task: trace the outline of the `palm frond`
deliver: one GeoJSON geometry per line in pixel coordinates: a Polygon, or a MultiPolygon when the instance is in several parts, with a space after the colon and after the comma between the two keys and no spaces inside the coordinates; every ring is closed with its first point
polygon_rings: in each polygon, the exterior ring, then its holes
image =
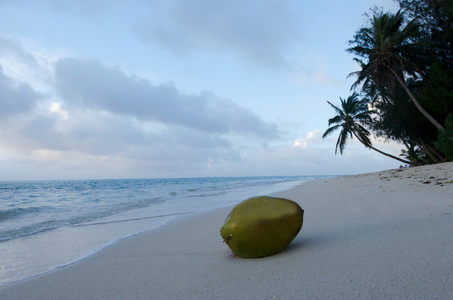
{"type": "Polygon", "coordinates": [[[330,127],[326,130],[322,136],[322,138],[325,138],[326,137],[335,131],[342,126],[341,125],[340,123],[339,125],[337,125],[330,127]]]}

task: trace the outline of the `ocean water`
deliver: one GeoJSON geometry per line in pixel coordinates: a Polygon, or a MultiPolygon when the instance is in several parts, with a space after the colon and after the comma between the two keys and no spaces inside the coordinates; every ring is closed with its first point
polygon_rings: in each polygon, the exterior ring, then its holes
{"type": "Polygon", "coordinates": [[[329,176],[279,176],[273,177],[184,178],[178,179],[140,179],[116,180],[0,182],[0,286],[43,273],[84,259],[121,239],[162,226],[175,217],[209,210],[235,204],[249,197],[268,194],[293,187],[302,182],[329,176]]]}

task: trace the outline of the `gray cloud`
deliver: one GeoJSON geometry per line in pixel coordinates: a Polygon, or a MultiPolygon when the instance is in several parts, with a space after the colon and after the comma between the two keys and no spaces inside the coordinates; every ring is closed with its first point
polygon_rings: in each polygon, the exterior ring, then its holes
{"type": "Polygon", "coordinates": [[[210,93],[202,93],[198,95],[181,93],[173,84],[159,85],[154,85],[147,80],[134,76],[129,76],[116,67],[108,67],[96,61],[79,60],[68,58],[58,60],[55,67],[56,89],[68,106],[101,110],[117,114],[131,116],[141,120],[160,122],[166,124],[178,125],[211,133],[234,133],[242,135],[252,135],[267,139],[277,138],[279,134],[277,127],[273,124],[269,124],[261,120],[259,116],[229,100],[221,99],[210,93]]]}
{"type": "Polygon", "coordinates": [[[0,67],[0,117],[6,117],[22,113],[26,113],[32,110],[36,105],[40,95],[27,84],[25,83],[19,82],[6,76],[3,72],[1,65],[0,67]]]}
{"type": "Polygon", "coordinates": [[[156,85],[146,79],[127,74],[118,67],[108,66],[98,61],[69,58],[63,58],[50,65],[47,60],[46,69],[42,67],[33,53],[29,51],[20,43],[12,39],[0,38],[0,62],[5,68],[0,67],[0,154],[31,162],[45,162],[57,168],[67,164],[82,168],[90,169],[94,162],[114,168],[131,168],[172,170],[176,169],[203,170],[217,164],[232,161],[242,161],[241,149],[254,143],[279,138],[281,133],[275,124],[266,122],[250,110],[228,100],[207,92],[192,94],[182,92],[173,84],[156,85]],[[14,72],[18,68],[22,72],[14,72]]]}
{"type": "Polygon", "coordinates": [[[111,114],[101,114],[96,111],[88,111],[71,111],[69,119],[62,119],[56,114],[35,111],[9,119],[0,123],[0,144],[3,150],[15,155],[31,155],[36,151],[55,151],[60,154],[53,159],[69,156],[73,153],[94,156],[116,158],[122,160],[155,162],[161,164],[179,162],[203,164],[211,161],[234,159],[241,159],[238,153],[227,139],[216,134],[204,132],[178,126],[168,126],[160,130],[148,131],[133,122],[128,117],[111,114]]]}
{"type": "Polygon", "coordinates": [[[0,36],[0,58],[14,58],[15,60],[27,65],[32,68],[39,68],[39,64],[34,56],[26,50],[24,48],[22,44],[18,41],[8,37],[0,36]]]}
{"type": "MultiPolygon", "coordinates": [[[[117,67],[108,67],[96,61],[65,58],[56,62],[54,72],[55,78],[54,93],[42,95],[34,90],[30,84],[16,80],[4,75],[0,66],[0,144],[3,150],[16,155],[34,155],[38,153],[46,153],[51,156],[59,153],[55,159],[71,156],[71,153],[107,157],[123,160],[153,162],[154,166],[177,163],[190,164],[193,168],[217,161],[241,160],[237,144],[233,144],[233,135],[252,136],[265,140],[278,137],[279,132],[276,126],[262,121],[256,114],[228,100],[224,100],[212,94],[189,95],[181,92],[172,84],[157,86],[142,78],[127,75],[117,67]],[[51,103],[60,98],[60,107],[51,109],[51,103]]],[[[24,50],[25,57],[29,54],[24,50]]]]}
{"type": "Polygon", "coordinates": [[[295,17],[288,6],[288,2],[279,0],[259,1],[250,0],[222,1],[198,0],[189,1],[179,0],[158,1],[150,0],[150,18],[136,25],[135,29],[141,40],[148,43],[158,43],[162,46],[174,52],[183,52],[189,50],[204,50],[213,48],[231,52],[240,57],[256,63],[275,66],[283,66],[287,64],[285,54],[299,37],[299,33],[294,21],[295,17]]]}

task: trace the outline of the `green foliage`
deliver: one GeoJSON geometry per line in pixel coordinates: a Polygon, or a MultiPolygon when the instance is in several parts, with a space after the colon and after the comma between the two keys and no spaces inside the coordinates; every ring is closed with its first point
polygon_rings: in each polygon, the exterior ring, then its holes
{"type": "Polygon", "coordinates": [[[367,122],[359,122],[349,106],[358,101],[356,93],[346,100],[341,99],[341,108],[329,103],[336,111],[337,115],[329,120],[329,126],[335,124],[324,133],[324,137],[337,129],[341,129],[336,146],[342,153],[348,138],[356,137],[367,147],[377,151],[369,141],[370,129],[376,136],[389,140],[394,140],[407,146],[402,156],[416,164],[438,162],[447,158],[453,161],[453,0],[396,0],[401,7],[397,13],[386,12],[376,7],[371,10],[368,23],[357,31],[349,43],[348,52],[355,55],[354,59],[360,67],[359,71],[349,74],[357,77],[351,89],[360,89],[360,94],[371,101],[374,112],[367,111],[367,122]],[[363,127],[354,127],[356,123],[363,127]],[[444,124],[438,121],[446,120],[444,124]]]}
{"type": "Polygon", "coordinates": [[[412,161],[437,162],[447,157],[452,160],[451,125],[437,122],[446,119],[449,114],[453,114],[453,0],[396,0],[402,9],[395,14],[376,8],[371,10],[368,23],[357,31],[350,42],[347,51],[355,55],[354,60],[359,64],[360,70],[350,74],[358,77],[352,88],[361,90],[361,94],[370,99],[376,113],[368,128],[378,137],[399,142],[407,146],[403,156],[412,161]],[[438,132],[444,126],[451,126],[438,132]],[[436,152],[435,148],[442,153],[436,152]]]}
{"type": "MultiPolygon", "coordinates": [[[[421,113],[410,100],[405,91],[399,86],[395,91],[392,97],[388,96],[388,100],[377,98],[373,103],[375,109],[379,112],[374,119],[372,127],[376,135],[383,138],[409,144],[420,145],[422,140],[428,143],[437,139],[437,130],[421,113]]],[[[409,80],[408,85],[414,93],[419,91],[422,87],[422,82],[409,80]]]]}
{"type": "Polygon", "coordinates": [[[402,149],[401,152],[400,157],[402,157],[414,163],[414,165],[418,165],[428,163],[432,163],[432,162],[429,157],[426,156],[420,148],[412,144],[408,145],[407,144],[407,149],[402,149]]]}
{"type": "Polygon", "coordinates": [[[436,60],[430,68],[423,87],[420,91],[420,102],[421,102],[441,120],[445,120],[448,114],[453,112],[453,68],[450,68],[436,60]]]}
{"type": "Polygon", "coordinates": [[[400,6],[411,19],[418,19],[422,30],[426,52],[430,57],[431,61],[428,65],[437,60],[442,61],[442,63],[451,68],[453,67],[453,47],[452,43],[453,37],[453,0],[397,0],[400,6]]]}
{"type": "Polygon", "coordinates": [[[436,143],[435,144],[436,146],[439,150],[440,151],[446,155],[447,159],[452,160],[453,160],[453,115],[450,114],[446,119],[446,126],[444,130],[439,130],[438,135],[438,139],[436,143]]]}
{"type": "Polygon", "coordinates": [[[361,70],[350,74],[357,76],[357,81],[354,83],[353,88],[357,87],[362,83],[369,85],[372,81],[379,90],[385,87],[393,89],[396,85],[395,76],[394,72],[401,76],[403,72],[411,76],[416,77],[419,72],[421,72],[422,66],[417,64],[420,45],[415,41],[419,34],[419,27],[415,19],[406,24],[403,12],[399,11],[395,14],[378,12],[375,11],[370,21],[369,26],[359,29],[352,40],[348,43],[353,46],[347,49],[347,51],[359,57],[353,59],[361,66],[361,70]]]}

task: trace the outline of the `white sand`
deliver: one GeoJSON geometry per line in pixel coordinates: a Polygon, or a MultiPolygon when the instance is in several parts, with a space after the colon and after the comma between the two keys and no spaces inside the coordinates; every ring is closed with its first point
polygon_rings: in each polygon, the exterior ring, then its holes
{"type": "Polygon", "coordinates": [[[276,194],[298,202],[305,209],[305,218],[302,230],[286,251],[276,255],[260,259],[242,259],[234,257],[219,235],[219,229],[231,208],[181,218],[159,229],[123,241],[82,262],[0,289],[0,299],[272,299],[453,299],[453,162],[437,165],[395,170],[309,182],[291,190],[276,194]]]}

